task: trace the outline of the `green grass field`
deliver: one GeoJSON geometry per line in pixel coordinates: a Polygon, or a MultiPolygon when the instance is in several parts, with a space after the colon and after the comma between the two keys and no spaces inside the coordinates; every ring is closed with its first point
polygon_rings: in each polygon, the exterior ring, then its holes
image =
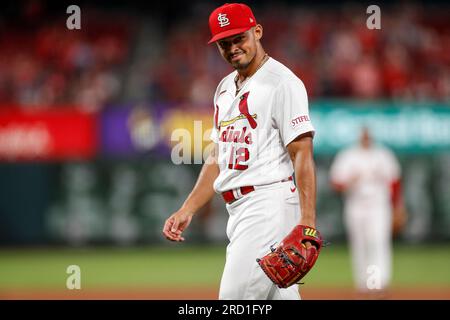
{"type": "MultiPolygon", "coordinates": [[[[83,288],[141,288],[207,286],[218,287],[224,263],[225,246],[201,247],[193,247],[182,244],[159,247],[137,248],[42,249],[0,249],[0,291],[4,292],[13,289],[65,289],[67,276],[66,270],[69,265],[78,265],[81,269],[81,279],[83,288]]],[[[396,245],[394,251],[393,286],[410,287],[424,286],[433,287],[450,287],[450,244],[448,245],[416,246],[396,245]]],[[[352,279],[348,249],[343,245],[333,245],[324,249],[315,267],[305,279],[309,285],[317,287],[352,287],[352,279]]]]}

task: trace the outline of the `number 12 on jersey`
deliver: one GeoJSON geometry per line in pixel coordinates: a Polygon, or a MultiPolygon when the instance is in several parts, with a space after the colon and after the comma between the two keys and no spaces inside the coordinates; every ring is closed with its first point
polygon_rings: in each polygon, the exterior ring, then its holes
{"type": "Polygon", "coordinates": [[[233,145],[231,148],[229,161],[228,164],[228,169],[242,170],[246,170],[249,166],[245,164],[241,164],[249,160],[249,152],[248,148],[244,147],[240,147],[236,149],[233,145]]]}

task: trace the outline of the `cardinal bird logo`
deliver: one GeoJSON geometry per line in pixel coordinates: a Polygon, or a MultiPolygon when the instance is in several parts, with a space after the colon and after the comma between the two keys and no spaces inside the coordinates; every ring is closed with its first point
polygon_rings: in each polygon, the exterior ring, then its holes
{"type": "Polygon", "coordinates": [[[244,120],[246,119],[248,121],[251,128],[254,129],[257,127],[257,123],[255,119],[257,119],[257,114],[250,115],[247,102],[248,98],[250,92],[247,92],[240,97],[239,107],[240,115],[238,115],[238,116],[228,120],[224,120],[220,121],[220,127],[226,127],[234,123],[239,120],[244,120]]]}
{"type": "Polygon", "coordinates": [[[247,102],[250,92],[246,92],[241,96],[239,104],[239,110],[243,116],[244,115],[246,117],[252,129],[255,129],[257,126],[257,124],[254,118],[250,115],[247,102]]]}

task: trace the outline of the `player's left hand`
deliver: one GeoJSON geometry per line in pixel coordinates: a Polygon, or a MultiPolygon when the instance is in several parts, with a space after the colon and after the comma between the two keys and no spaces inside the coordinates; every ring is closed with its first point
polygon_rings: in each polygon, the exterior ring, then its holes
{"type": "Polygon", "coordinates": [[[317,250],[317,246],[308,241],[304,242],[304,243],[306,247],[306,249],[308,249],[312,247],[315,247],[317,250]]]}
{"type": "MultiPolygon", "coordinates": [[[[304,217],[302,217],[299,224],[301,225],[315,229],[315,224],[314,219],[308,219],[304,217]]],[[[316,245],[315,245],[309,241],[305,241],[304,243],[307,249],[308,249],[312,246],[318,249],[316,245]]]]}
{"type": "Polygon", "coordinates": [[[400,234],[403,230],[406,224],[408,217],[408,215],[406,209],[404,205],[399,205],[394,208],[393,207],[392,228],[392,232],[394,237],[400,234]]]}

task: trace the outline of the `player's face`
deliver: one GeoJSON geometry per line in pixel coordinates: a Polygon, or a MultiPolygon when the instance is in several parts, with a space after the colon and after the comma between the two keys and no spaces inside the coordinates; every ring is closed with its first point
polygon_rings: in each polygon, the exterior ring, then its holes
{"type": "Polygon", "coordinates": [[[369,130],[366,128],[364,128],[361,133],[360,140],[361,145],[365,148],[369,148],[371,145],[372,140],[370,134],[369,130]]]}
{"type": "Polygon", "coordinates": [[[233,66],[234,69],[241,70],[247,68],[253,60],[256,54],[257,46],[257,41],[260,38],[258,33],[257,26],[243,33],[237,35],[222,39],[216,42],[220,52],[224,59],[233,66]]]}

